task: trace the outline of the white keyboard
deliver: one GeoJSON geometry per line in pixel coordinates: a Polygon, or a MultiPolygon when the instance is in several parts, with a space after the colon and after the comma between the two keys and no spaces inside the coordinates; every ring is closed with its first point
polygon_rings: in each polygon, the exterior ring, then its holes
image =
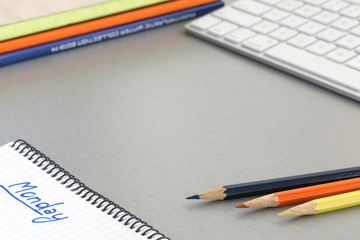
{"type": "Polygon", "coordinates": [[[344,95],[360,101],[360,0],[241,0],[212,13],[197,19],[186,25],[187,31],[198,36],[232,50],[258,60],[335,91],[344,95]]]}

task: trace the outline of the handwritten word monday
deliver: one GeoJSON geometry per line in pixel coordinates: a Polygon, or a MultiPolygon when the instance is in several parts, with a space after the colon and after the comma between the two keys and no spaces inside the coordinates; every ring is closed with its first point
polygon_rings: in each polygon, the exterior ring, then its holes
{"type": "Polygon", "coordinates": [[[57,210],[58,207],[64,204],[64,202],[55,203],[51,204],[42,200],[42,198],[37,195],[36,191],[37,186],[33,185],[29,182],[25,182],[23,183],[19,183],[10,185],[7,187],[0,185],[0,187],[6,191],[9,195],[24,205],[29,208],[40,216],[33,219],[32,222],[35,223],[45,223],[58,221],[63,220],[69,218],[57,210]]]}

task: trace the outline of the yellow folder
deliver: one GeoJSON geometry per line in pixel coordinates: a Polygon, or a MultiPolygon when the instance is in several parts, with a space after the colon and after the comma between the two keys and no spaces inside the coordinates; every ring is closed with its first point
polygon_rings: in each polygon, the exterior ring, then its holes
{"type": "Polygon", "coordinates": [[[44,0],[0,0],[0,7],[1,11],[0,22],[0,41],[3,41],[52,29],[72,24],[106,16],[139,8],[167,1],[170,0],[75,0],[62,0],[58,1],[44,0]]]}

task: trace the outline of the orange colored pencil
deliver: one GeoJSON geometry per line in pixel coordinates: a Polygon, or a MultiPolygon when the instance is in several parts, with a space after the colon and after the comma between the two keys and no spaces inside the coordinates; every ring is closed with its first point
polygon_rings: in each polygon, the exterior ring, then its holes
{"type": "Polygon", "coordinates": [[[353,191],[360,190],[360,178],[354,178],[347,180],[339,181],[307,187],[284,191],[279,192],[263,196],[244,203],[236,207],[239,208],[252,208],[275,207],[287,205],[304,202],[310,201],[316,199],[330,196],[344,193],[353,191]]]}
{"type": "Polygon", "coordinates": [[[205,4],[218,1],[220,0],[175,0],[156,5],[110,16],[89,21],[56,29],[51,30],[15,39],[6,41],[0,43],[0,53],[3,53],[20,49],[37,45],[54,41],[87,33],[120,25],[157,16],[205,4]]]}

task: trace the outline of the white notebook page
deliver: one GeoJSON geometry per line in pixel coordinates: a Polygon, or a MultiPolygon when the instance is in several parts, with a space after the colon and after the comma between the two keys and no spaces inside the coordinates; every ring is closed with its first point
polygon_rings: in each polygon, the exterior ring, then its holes
{"type": "Polygon", "coordinates": [[[40,168],[36,167],[32,162],[23,157],[8,144],[0,148],[0,239],[23,240],[63,240],[67,239],[76,240],[130,240],[143,240],[147,238],[138,234],[91,204],[83,199],[51,177],[40,168]],[[40,199],[42,201],[35,202],[40,199]]]}
{"type": "Polygon", "coordinates": [[[108,1],[110,0],[63,0],[59,1],[49,0],[0,0],[0,12],[1,10],[0,19],[0,26],[28,20],[41,17],[46,16],[65,11],[71,10],[104,2],[108,1]]]}

